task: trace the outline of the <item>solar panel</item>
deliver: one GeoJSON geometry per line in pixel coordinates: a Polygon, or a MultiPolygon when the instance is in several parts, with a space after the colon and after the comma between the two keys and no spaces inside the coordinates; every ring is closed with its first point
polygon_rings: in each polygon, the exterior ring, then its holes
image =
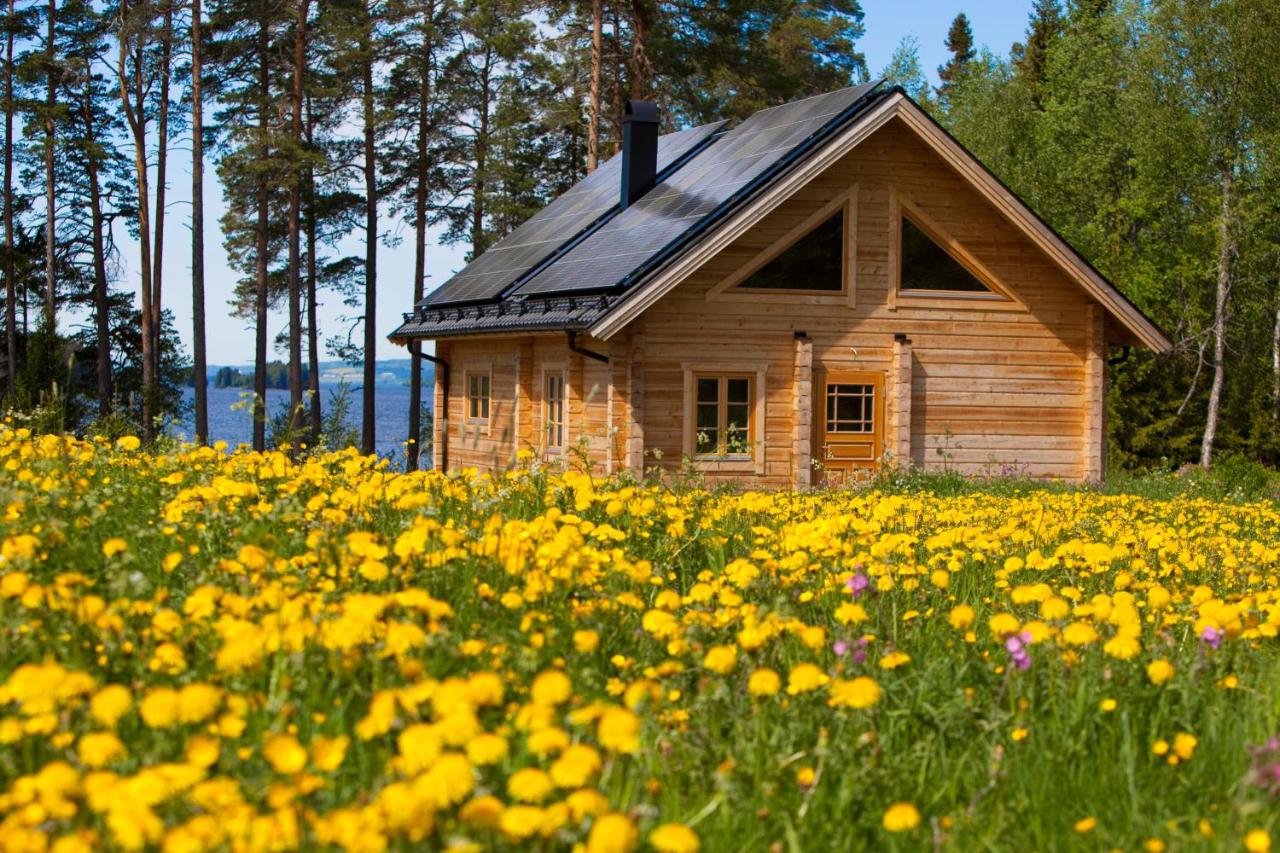
{"type": "Polygon", "coordinates": [[[735,197],[775,166],[783,163],[792,152],[852,107],[879,84],[871,83],[805,99],[758,112],[698,153],[664,181],[515,290],[516,297],[606,289],[621,284],[706,219],[713,218],[733,204],[735,197]]]}
{"type": "MultiPolygon", "coordinates": [[[[617,205],[620,197],[621,153],[612,157],[594,171],[471,262],[428,296],[422,304],[432,306],[479,301],[496,297],[563,245],[617,205]]],[[[712,135],[725,122],[718,122],[662,135],[659,139],[658,168],[660,173],[712,135]]]]}

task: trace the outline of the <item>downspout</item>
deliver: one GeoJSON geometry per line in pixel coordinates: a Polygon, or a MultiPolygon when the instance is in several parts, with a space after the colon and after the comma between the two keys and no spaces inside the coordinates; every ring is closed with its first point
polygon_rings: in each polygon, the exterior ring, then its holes
{"type": "Polygon", "coordinates": [[[1124,346],[1120,355],[1110,358],[1107,362],[1109,366],[1117,366],[1127,361],[1131,353],[1131,346],[1124,346]]]}
{"type": "Polygon", "coordinates": [[[610,363],[609,357],[599,353],[579,347],[577,342],[578,332],[571,330],[566,330],[568,344],[568,348],[571,352],[585,356],[606,364],[610,363]]]}
{"type": "MultiPolygon", "coordinates": [[[[449,376],[449,362],[432,354],[424,353],[419,349],[412,354],[419,358],[428,360],[439,368],[437,381],[443,383],[444,388],[445,428],[438,431],[440,443],[441,473],[448,473],[448,430],[447,426],[448,412],[449,376]]],[[[433,411],[433,419],[438,420],[441,412],[433,411]]]]}

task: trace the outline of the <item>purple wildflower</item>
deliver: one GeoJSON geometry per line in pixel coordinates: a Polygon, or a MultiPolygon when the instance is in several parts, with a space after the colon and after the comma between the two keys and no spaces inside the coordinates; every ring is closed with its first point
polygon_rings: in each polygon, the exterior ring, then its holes
{"type": "Polygon", "coordinates": [[[838,657],[842,657],[849,653],[850,647],[848,643],[842,639],[834,643],[833,647],[833,651],[838,657]]]}
{"type": "Polygon", "coordinates": [[[869,578],[864,574],[859,572],[846,580],[846,587],[855,599],[869,588],[869,578]]]}
{"type": "Polygon", "coordinates": [[[1027,647],[1032,638],[1029,632],[1024,631],[1018,634],[1008,637],[1005,642],[1005,646],[1010,656],[1012,664],[1020,670],[1024,671],[1030,668],[1031,662],[1029,651],[1027,647]]]}
{"type": "Polygon", "coordinates": [[[1247,778],[1249,783],[1261,789],[1270,795],[1280,797],[1280,737],[1272,737],[1262,745],[1250,746],[1251,764],[1247,778]]]}
{"type": "Polygon", "coordinates": [[[1216,627],[1211,625],[1205,627],[1201,634],[1201,640],[1214,650],[1219,648],[1223,635],[1216,627]]]}

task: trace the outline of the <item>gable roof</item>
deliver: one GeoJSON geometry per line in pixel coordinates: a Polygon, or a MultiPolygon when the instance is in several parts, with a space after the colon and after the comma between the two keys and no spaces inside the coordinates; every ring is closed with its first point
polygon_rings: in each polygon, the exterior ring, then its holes
{"type": "Polygon", "coordinates": [[[1172,346],[1163,332],[901,90],[869,83],[763,110],[726,132],[721,123],[665,135],[660,140],[658,180],[654,188],[625,210],[617,205],[621,155],[613,158],[420,302],[390,337],[396,341],[484,333],[555,330],[584,331],[599,339],[609,338],[823,170],[897,116],[1117,320],[1127,336],[1161,353],[1172,346]]]}

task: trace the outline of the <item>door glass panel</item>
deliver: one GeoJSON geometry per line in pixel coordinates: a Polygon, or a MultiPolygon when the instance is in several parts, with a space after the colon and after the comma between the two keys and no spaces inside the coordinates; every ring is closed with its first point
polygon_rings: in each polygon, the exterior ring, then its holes
{"type": "Polygon", "coordinates": [[[875,431],[874,417],[875,405],[874,395],[875,391],[874,384],[829,383],[826,387],[827,402],[826,407],[827,416],[826,431],[830,434],[869,434],[875,431]]]}

